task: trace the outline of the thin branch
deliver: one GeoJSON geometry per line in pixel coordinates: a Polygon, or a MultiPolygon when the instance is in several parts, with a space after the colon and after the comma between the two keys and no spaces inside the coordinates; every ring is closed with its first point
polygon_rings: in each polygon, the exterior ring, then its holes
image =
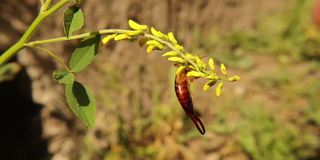
{"type": "Polygon", "coordinates": [[[68,38],[66,37],[61,37],[49,39],[34,41],[25,44],[23,45],[31,47],[33,46],[41,44],[53,43],[58,42],[74,40],[78,39],[82,39],[92,35],[99,34],[109,34],[120,33],[118,34],[126,33],[133,30],[114,29],[104,29],[106,30],[101,30],[94,32],[89,32],[77,35],[73,35],[68,38]]]}
{"type": "Polygon", "coordinates": [[[52,52],[48,50],[45,48],[37,46],[29,46],[29,47],[37,49],[45,53],[61,64],[68,72],[71,72],[71,69],[64,63],[63,59],[52,52]]]}

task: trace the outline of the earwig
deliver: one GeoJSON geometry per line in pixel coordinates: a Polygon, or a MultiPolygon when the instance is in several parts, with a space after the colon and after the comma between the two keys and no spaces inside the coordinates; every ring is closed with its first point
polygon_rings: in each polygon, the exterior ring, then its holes
{"type": "Polygon", "coordinates": [[[187,75],[188,70],[186,69],[184,69],[184,70],[177,74],[175,78],[175,89],[176,95],[182,108],[183,108],[187,115],[189,116],[200,133],[203,135],[205,134],[205,128],[202,122],[198,116],[195,112],[193,108],[193,105],[192,98],[189,91],[189,81],[187,75]]]}

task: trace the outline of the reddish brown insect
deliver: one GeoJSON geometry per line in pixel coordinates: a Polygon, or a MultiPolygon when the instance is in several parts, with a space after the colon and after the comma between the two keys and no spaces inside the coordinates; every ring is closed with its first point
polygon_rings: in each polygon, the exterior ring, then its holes
{"type": "Polygon", "coordinates": [[[319,28],[320,26],[320,0],[317,0],[314,5],[313,11],[312,12],[312,16],[314,24],[316,24],[319,28]]]}
{"type": "Polygon", "coordinates": [[[199,132],[203,135],[205,134],[205,128],[202,122],[199,118],[197,114],[195,112],[193,108],[193,105],[192,98],[189,91],[189,81],[187,75],[188,70],[186,69],[185,69],[175,76],[175,89],[176,95],[178,99],[181,106],[189,117],[190,117],[194,124],[197,128],[199,132]]]}

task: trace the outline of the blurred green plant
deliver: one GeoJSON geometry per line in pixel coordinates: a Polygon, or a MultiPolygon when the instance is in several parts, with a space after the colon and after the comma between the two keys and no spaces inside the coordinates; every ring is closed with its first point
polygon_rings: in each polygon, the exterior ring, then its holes
{"type": "Polygon", "coordinates": [[[240,76],[228,76],[227,70],[224,64],[220,64],[220,75],[216,71],[214,62],[211,57],[206,63],[196,55],[186,51],[182,45],[177,41],[172,32],[165,34],[152,27],[151,28],[146,25],[142,25],[129,19],[128,24],[131,30],[115,29],[107,29],[74,35],[73,33],[81,29],[85,21],[83,13],[80,7],[84,0],[60,0],[53,4],[52,0],[41,0],[41,5],[39,13],[30,26],[23,35],[20,40],[13,45],[0,56],[0,64],[1,68],[9,68],[3,64],[20,52],[17,52],[25,47],[37,49],[47,54],[53,59],[62,65],[64,69],[54,71],[53,78],[60,84],[64,85],[66,98],[70,108],[89,129],[95,125],[95,103],[92,93],[88,87],[76,80],[76,74],[84,70],[94,59],[97,54],[101,44],[106,45],[110,40],[119,41],[124,40],[137,41],[142,47],[145,43],[147,46],[147,52],[150,53],[155,50],[167,50],[162,56],[169,57],[168,60],[173,62],[178,65],[177,74],[186,68],[188,68],[187,76],[195,78],[203,78],[209,81],[204,85],[203,90],[207,90],[218,82],[216,89],[216,95],[220,96],[225,81],[233,82],[239,80],[240,76]],[[61,8],[70,3],[72,4],[64,11],[63,24],[65,33],[65,37],[34,41],[29,41],[33,35],[34,31],[36,30],[43,20],[57,11],[61,8]],[[68,65],[64,63],[63,59],[54,53],[39,45],[56,42],[61,42],[78,39],[82,40],[73,52],[68,65]]]}
{"type": "Polygon", "coordinates": [[[16,74],[21,70],[21,66],[17,63],[11,62],[12,63],[8,63],[4,65],[1,65],[0,68],[0,82],[5,81],[9,81],[15,78],[16,74]]]}
{"type": "Polygon", "coordinates": [[[307,1],[305,0],[293,0],[290,4],[278,11],[271,13],[258,15],[254,27],[246,30],[238,29],[231,30],[225,33],[214,27],[205,37],[199,35],[198,30],[193,31],[196,38],[197,46],[202,46],[205,52],[211,51],[220,54],[215,54],[216,59],[227,62],[235,68],[246,69],[251,68],[253,64],[252,59],[250,55],[258,53],[259,54],[273,55],[278,56],[279,60],[285,63],[290,60],[296,61],[301,59],[306,60],[314,59],[319,60],[320,58],[320,36],[319,27],[312,22],[311,15],[312,8],[314,4],[314,0],[307,1]]]}

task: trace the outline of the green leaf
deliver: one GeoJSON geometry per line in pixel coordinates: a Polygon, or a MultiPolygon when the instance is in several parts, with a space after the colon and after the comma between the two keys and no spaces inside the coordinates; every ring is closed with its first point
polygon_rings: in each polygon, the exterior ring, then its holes
{"type": "Polygon", "coordinates": [[[96,35],[95,35],[82,41],[81,42],[78,47],[77,47],[73,53],[69,63],[69,65],[72,71],[76,73],[79,72],[89,65],[91,63],[98,51],[100,39],[100,35],[98,34],[96,35]]]}
{"type": "Polygon", "coordinates": [[[84,85],[79,82],[76,81],[72,84],[67,84],[65,88],[65,93],[67,101],[71,109],[85,125],[89,128],[90,128],[94,127],[95,119],[95,105],[94,98],[90,90],[84,85]]]}
{"type": "Polygon", "coordinates": [[[75,78],[74,74],[69,72],[65,70],[57,70],[53,72],[53,77],[57,82],[58,80],[59,84],[72,84],[74,82],[75,78]]]}
{"type": "Polygon", "coordinates": [[[74,31],[81,29],[84,23],[84,17],[81,8],[80,8],[77,6],[70,6],[64,13],[64,27],[65,35],[68,37],[70,37],[74,31]]]}

